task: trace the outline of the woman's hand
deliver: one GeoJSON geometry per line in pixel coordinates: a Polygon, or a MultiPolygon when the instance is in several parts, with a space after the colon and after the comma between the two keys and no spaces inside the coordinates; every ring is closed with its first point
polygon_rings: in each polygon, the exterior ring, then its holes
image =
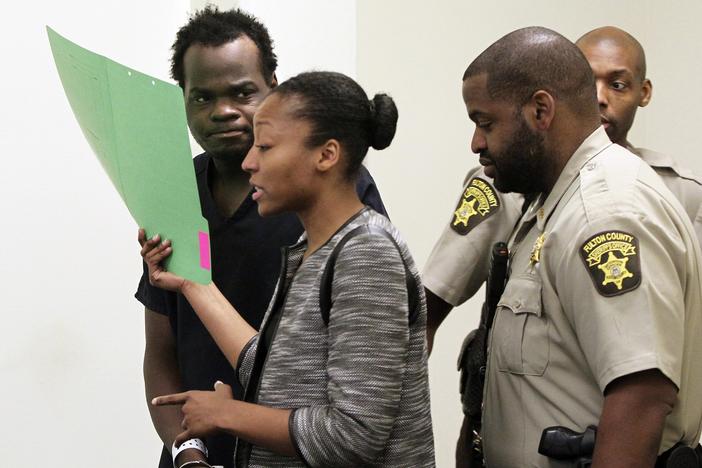
{"type": "Polygon", "coordinates": [[[144,229],[139,229],[138,240],[142,248],[140,253],[148,268],[150,284],[159,288],[171,291],[180,292],[186,280],[183,278],[166,271],[161,263],[172,253],[172,249],[170,239],[162,242],[158,234],[147,240],[144,229]]]}
{"type": "Polygon", "coordinates": [[[221,429],[218,419],[226,412],[225,405],[229,402],[233,402],[233,394],[230,386],[218,381],[214,387],[214,391],[192,391],[157,397],[152,400],[152,404],[156,406],[169,405],[182,405],[181,410],[184,416],[181,426],[185,430],[175,438],[175,445],[179,446],[182,442],[192,438],[199,438],[213,434],[221,429]]]}

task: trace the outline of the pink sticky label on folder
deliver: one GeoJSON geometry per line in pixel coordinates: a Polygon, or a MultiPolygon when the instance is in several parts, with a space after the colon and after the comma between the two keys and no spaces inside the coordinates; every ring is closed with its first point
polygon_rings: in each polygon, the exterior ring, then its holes
{"type": "Polygon", "coordinates": [[[211,270],[210,257],[210,250],[209,237],[208,233],[201,231],[198,232],[199,241],[200,263],[200,267],[207,270],[211,270]]]}

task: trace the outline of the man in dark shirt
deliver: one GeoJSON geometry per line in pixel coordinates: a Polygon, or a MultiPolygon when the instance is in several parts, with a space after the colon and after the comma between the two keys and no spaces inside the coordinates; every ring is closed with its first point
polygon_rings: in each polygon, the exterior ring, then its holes
{"type": "MultiPolygon", "coordinates": [[[[267,30],[257,19],[238,10],[222,12],[213,7],[208,7],[193,16],[178,32],[173,48],[171,73],[183,90],[189,129],[205,152],[194,159],[202,213],[209,222],[213,280],[226,297],[251,325],[258,329],[274,289],[280,265],[280,247],[294,243],[302,232],[302,227],[295,215],[287,214],[266,218],[260,217],[250,194],[249,176],[241,168],[241,164],[253,142],[253,114],[270,89],[277,85],[275,73],[277,62],[267,30]]],[[[152,287],[144,274],[135,296],[145,307],[146,345],[144,359],[144,374],[147,402],[156,396],[196,389],[210,390],[218,379],[232,386],[235,398],[243,395],[233,370],[184,297],[152,287]]],[[[215,465],[232,466],[234,439],[224,435],[208,438],[205,449],[197,439],[184,450],[173,460],[170,453],[173,440],[181,430],[182,415],[178,407],[156,407],[149,405],[152,421],[164,445],[159,468],[179,467],[187,461],[202,460],[201,466],[215,465]]],[[[363,168],[356,187],[361,200],[384,215],[385,210],[372,178],[363,168]]]]}

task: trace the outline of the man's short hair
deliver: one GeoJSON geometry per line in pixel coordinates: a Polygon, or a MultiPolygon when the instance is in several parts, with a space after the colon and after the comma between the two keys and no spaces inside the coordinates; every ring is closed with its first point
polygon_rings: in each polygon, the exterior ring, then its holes
{"type": "Polygon", "coordinates": [[[269,86],[277,66],[277,58],[273,51],[273,43],[266,27],[255,17],[239,9],[234,9],[227,11],[221,11],[215,6],[209,5],[191,16],[187,24],[180,29],[172,46],[173,54],[171,60],[171,75],[178,83],[180,87],[184,89],[184,67],[183,62],[185,53],[190,46],[194,44],[217,47],[237,39],[243,35],[251,39],[258,47],[261,73],[269,86]]]}
{"type": "Polygon", "coordinates": [[[542,27],[527,27],[510,33],[498,40],[477,57],[468,67],[464,73],[463,80],[486,73],[488,92],[491,98],[509,101],[521,107],[530,99],[535,91],[544,90],[565,103],[578,115],[583,114],[597,113],[596,85],[593,73],[584,55],[572,42],[556,32],[542,27]]]}

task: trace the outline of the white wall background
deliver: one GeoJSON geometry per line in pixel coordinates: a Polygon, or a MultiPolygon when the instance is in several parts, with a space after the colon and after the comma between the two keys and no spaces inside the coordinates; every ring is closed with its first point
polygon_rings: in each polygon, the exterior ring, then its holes
{"type": "MultiPolygon", "coordinates": [[[[161,447],[149,420],[142,389],[143,315],[141,306],[132,297],[140,272],[135,236],[135,226],[83,138],[61,89],[44,31],[46,23],[74,41],[132,67],[164,79],[168,76],[169,48],[178,27],[185,22],[190,5],[202,5],[203,1],[167,0],[104,2],[81,0],[4,3],[0,43],[0,81],[4,95],[0,129],[0,150],[4,163],[0,173],[0,277],[3,323],[0,329],[0,375],[2,379],[0,457],[2,466],[154,466],[161,447]]],[[[606,24],[619,25],[639,38],[648,53],[649,75],[654,81],[654,102],[639,113],[631,142],[668,152],[701,174],[702,164],[695,151],[702,144],[696,111],[702,103],[702,89],[695,85],[702,71],[698,31],[702,3],[692,0],[675,2],[674,7],[652,0],[503,1],[490,3],[473,1],[359,0],[220,0],[222,6],[242,5],[268,24],[280,59],[280,80],[309,68],[337,70],[357,77],[370,94],[382,90],[393,94],[401,111],[397,137],[390,149],[370,156],[367,162],[378,182],[393,220],[404,233],[421,266],[452,209],[465,171],[477,162],[467,149],[472,126],[468,123],[460,96],[460,79],[466,65],[495,39],[517,27],[538,24],[554,28],[572,39],[593,28],[606,24]]],[[[451,467],[455,436],[460,418],[454,361],[462,336],[476,323],[480,297],[454,312],[440,332],[430,367],[438,466],[451,467]]]]}
{"type": "Polygon", "coordinates": [[[185,20],[188,2],[168,0],[105,2],[81,0],[3,2],[3,26],[0,30],[0,82],[4,94],[0,130],[0,153],[4,161],[0,170],[0,201],[2,216],[0,235],[0,284],[3,324],[0,328],[0,378],[2,382],[0,441],[0,466],[144,466],[145,459],[155,459],[159,450],[147,415],[141,373],[143,345],[143,313],[132,298],[140,271],[134,223],[87,145],[69,107],[55,69],[44,27],[49,25],[70,38],[136,68],[157,76],[167,76],[168,49],[177,26],[185,20]]]}

